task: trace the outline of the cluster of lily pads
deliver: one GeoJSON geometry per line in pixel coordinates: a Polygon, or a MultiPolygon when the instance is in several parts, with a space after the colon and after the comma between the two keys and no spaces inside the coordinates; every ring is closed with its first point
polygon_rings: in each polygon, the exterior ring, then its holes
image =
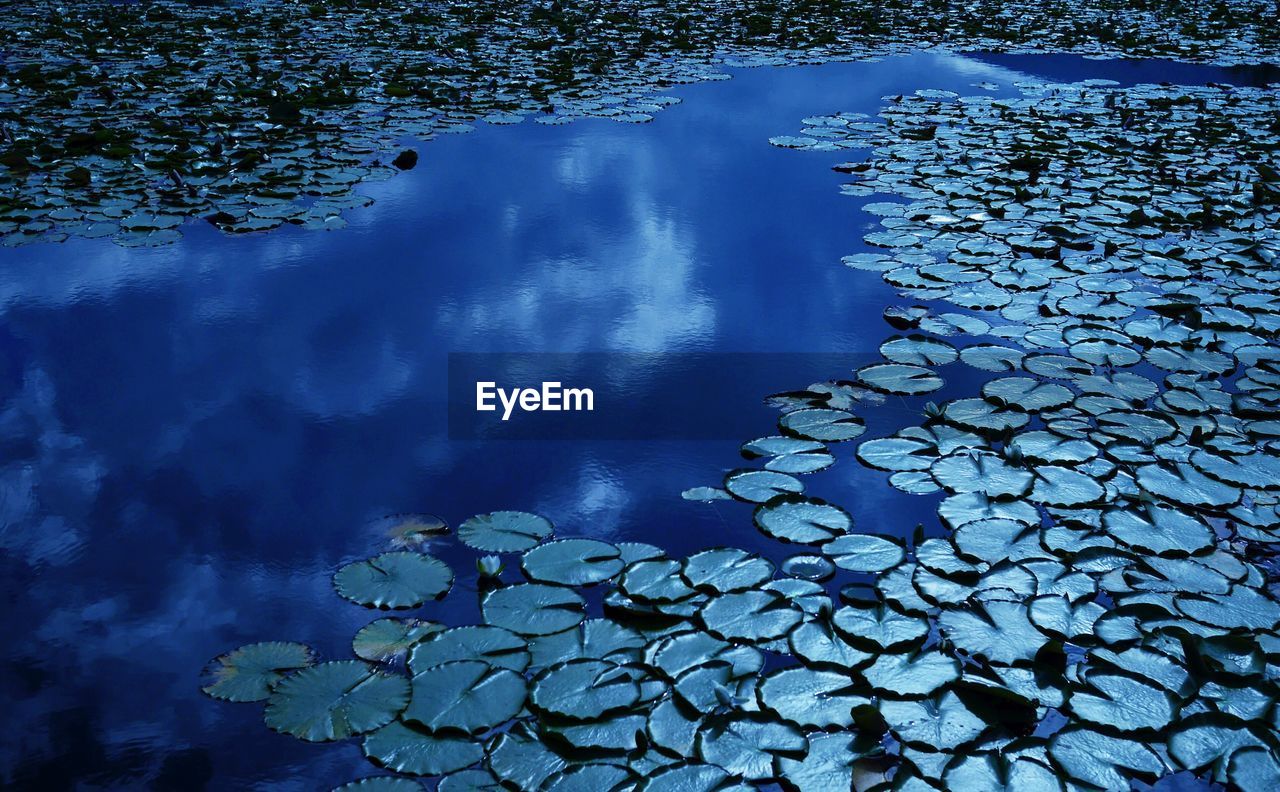
{"type": "Polygon", "coordinates": [[[470,130],[475,122],[506,124],[531,116],[546,124],[589,115],[641,123],[675,100],[659,92],[675,83],[726,78],[722,67],[869,58],[939,44],[968,49],[1057,51],[1233,63],[1274,61],[1280,48],[1270,0],[1226,0],[1213,4],[1038,0],[1011,8],[997,0],[942,5],[921,0],[676,1],[631,0],[603,5],[579,0],[391,3],[380,0],[289,0],[200,2],[87,0],[69,4],[10,3],[0,21],[0,239],[6,244],[106,236],[131,247],[172,243],[187,219],[200,216],[227,232],[262,231],[288,223],[316,229],[340,228],[343,211],[371,203],[352,187],[415,165],[415,151],[394,152],[402,140],[470,130]]]}
{"type": "MultiPolygon", "coordinates": [[[[358,737],[369,761],[403,776],[372,776],[340,787],[345,790],[422,789],[410,776],[440,776],[440,790],[728,790],[783,774],[801,789],[824,790],[833,778],[850,777],[859,759],[862,773],[884,774],[883,750],[877,740],[853,730],[856,719],[877,719],[872,701],[848,676],[857,666],[884,692],[898,690],[913,667],[941,683],[958,678],[959,663],[912,659],[908,668],[897,662],[926,637],[924,617],[897,615],[866,601],[836,610],[819,582],[832,571],[807,559],[786,564],[781,575],[769,561],[732,548],[711,549],[677,561],[650,545],[579,538],[552,539],[552,524],[535,514],[507,511],[475,516],[458,527],[457,540],[484,554],[519,554],[523,583],[501,583],[499,555],[478,557],[483,624],[450,628],[414,617],[378,618],[359,631],[351,644],[356,659],[319,662],[311,649],[298,643],[270,642],[246,645],[212,661],[204,691],[215,698],[237,702],[265,701],[265,722],[276,731],[317,742],[358,737]],[[767,654],[794,654],[804,663],[761,677],[767,654]],[[601,588],[591,605],[578,589],[601,588]],[[871,663],[887,645],[893,661],[871,663]]],[[[413,609],[447,594],[454,572],[416,543],[448,531],[441,520],[423,516],[396,523],[397,549],[343,566],[333,578],[339,595],[370,608],[413,609]]],[[[894,715],[930,741],[920,721],[930,705],[908,692],[894,715]]],[[[987,772],[977,765],[957,772],[987,772]]]]}
{"type": "MultiPolygon", "coordinates": [[[[1027,85],[1019,98],[963,97],[937,90],[890,98],[878,121],[851,113],[809,118],[801,135],[773,138],[775,146],[828,151],[872,147],[869,158],[836,166],[855,180],[842,189],[852,195],[892,194],[909,200],[868,204],[883,226],[864,240],[886,252],[846,256],[849,267],[876,272],[917,304],[890,306],[884,318],[901,333],[880,346],[883,361],[860,368],[850,378],[779,396],[782,435],[747,445],[743,453],[767,459],[764,469],[734,473],[724,485],[730,495],[761,501],[755,523],[781,540],[813,544],[837,564],[851,541],[861,570],[878,572],[879,607],[901,619],[927,615],[927,640],[918,656],[959,663],[952,682],[923,691],[934,702],[935,753],[903,752],[907,770],[935,786],[954,787],[955,747],[994,763],[999,782],[973,788],[1033,788],[1032,781],[1010,781],[1022,762],[1042,763],[1082,789],[1122,789],[1184,769],[1238,789],[1280,789],[1280,614],[1275,547],[1280,540],[1280,343],[1280,102],[1274,90],[1140,86],[1126,90],[1088,81],[1073,85],[1027,85]],[[942,495],[937,511],[944,536],[918,535],[904,561],[887,538],[852,533],[846,512],[805,495],[798,474],[836,462],[826,446],[864,434],[858,406],[890,395],[919,400],[944,386],[943,370],[955,364],[994,374],[977,396],[922,404],[923,422],[886,437],[860,440],[855,456],[905,493],[942,495]],[[1035,726],[1031,738],[992,737],[990,718],[948,715],[942,701],[975,685],[1035,726]]],[[[912,747],[887,715],[889,731],[912,747]]],[[[718,497],[705,487],[689,497],[718,497]]]]}

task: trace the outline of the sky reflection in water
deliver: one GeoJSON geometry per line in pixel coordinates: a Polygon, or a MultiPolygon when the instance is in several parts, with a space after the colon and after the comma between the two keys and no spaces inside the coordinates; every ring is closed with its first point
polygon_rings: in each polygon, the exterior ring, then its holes
{"type": "MultiPolygon", "coordinates": [[[[975,83],[992,81],[1003,95],[1040,64],[1051,76],[1151,78],[1130,65],[1061,57],[982,60],[927,54],[875,63],[738,71],[732,81],[681,88],[683,103],[643,127],[588,120],[565,127],[484,128],[426,144],[418,169],[365,189],[378,203],[349,213],[350,228],[330,234],[289,229],[235,239],[198,224],[174,247],[133,251],[90,239],[0,252],[0,574],[5,597],[2,689],[13,728],[0,751],[0,782],[54,789],[76,780],[104,786],[315,788],[369,773],[356,743],[317,747],[267,732],[258,707],[210,703],[197,691],[197,673],[209,658],[243,643],[271,639],[304,640],[329,658],[349,656],[349,636],[375,616],[334,596],[329,575],[340,563],[376,552],[383,539],[365,525],[388,513],[429,511],[455,524],[474,513],[509,507],[543,513],[565,534],[648,541],[679,554],[726,543],[778,556],[778,545],[758,539],[745,504],[701,505],[680,500],[682,488],[718,482],[736,463],[738,442],[449,443],[445,437],[444,374],[448,351],[870,352],[891,330],[877,318],[893,294],[879,277],[839,266],[876,219],[859,213],[860,201],[839,196],[831,164],[858,155],[795,153],[768,146],[768,136],[793,133],[802,117],[843,110],[876,113],[882,96],[930,87],[981,94],[975,83]]],[[[847,462],[806,481],[812,494],[839,502],[874,530],[906,533],[932,513],[932,499],[910,499],[881,485],[882,476],[847,462]]],[[[892,401],[869,418],[870,436],[898,428],[906,408],[892,401]]],[[[771,434],[774,415],[753,391],[726,409],[758,412],[759,435],[771,434]]],[[[457,623],[475,618],[474,596],[447,611],[428,607],[425,617],[457,623]]],[[[1225,81],[1239,78],[1216,69],[1181,67],[1180,80],[1225,81]]],[[[808,384],[780,374],[775,391],[808,384]]]]}

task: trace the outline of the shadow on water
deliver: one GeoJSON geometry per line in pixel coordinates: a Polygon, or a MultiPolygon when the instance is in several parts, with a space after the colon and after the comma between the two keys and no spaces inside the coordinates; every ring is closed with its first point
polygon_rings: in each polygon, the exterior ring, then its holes
{"type": "MultiPolygon", "coordinates": [[[[0,779],[15,786],[58,789],[79,781],[110,787],[318,788],[365,772],[357,745],[313,746],[265,731],[258,708],[213,706],[197,691],[196,675],[210,656],[264,638],[306,641],[328,657],[349,656],[348,636],[375,616],[333,596],[331,570],[382,545],[364,525],[390,512],[434,511],[454,525],[474,513],[510,507],[543,513],[565,534],[651,542],[677,554],[728,543],[777,557],[777,544],[758,539],[745,504],[703,505],[680,500],[683,488],[719,482],[747,437],[704,441],[448,442],[443,383],[449,351],[870,353],[890,330],[878,317],[894,295],[879,277],[839,266],[875,221],[837,191],[841,178],[828,167],[858,153],[796,154],[766,144],[806,116],[837,111],[877,112],[881,96],[929,88],[1010,96],[1028,73],[1055,78],[1230,80],[1237,72],[1070,59],[924,54],[868,63],[736,71],[732,81],[682,87],[683,102],[643,127],[588,120],[564,127],[485,128],[425,145],[417,169],[366,189],[377,204],[349,214],[350,228],[329,234],[294,229],[235,239],[198,224],[172,248],[130,251],[90,239],[3,252],[0,270],[0,508],[5,647],[0,681],[13,731],[0,752],[0,779]]],[[[884,487],[882,475],[848,463],[808,480],[810,493],[848,505],[861,525],[902,535],[933,513],[933,499],[913,499],[884,487]]],[[[754,388],[723,408],[758,415],[758,434],[772,434],[775,415],[754,388]]],[[[917,409],[893,400],[869,416],[870,434],[891,432],[917,409]]],[[[465,591],[425,617],[455,623],[475,618],[475,596],[465,591]]],[[[772,391],[802,387],[791,372],[779,372],[772,391]]],[[[949,385],[970,393],[975,381],[949,385]]]]}

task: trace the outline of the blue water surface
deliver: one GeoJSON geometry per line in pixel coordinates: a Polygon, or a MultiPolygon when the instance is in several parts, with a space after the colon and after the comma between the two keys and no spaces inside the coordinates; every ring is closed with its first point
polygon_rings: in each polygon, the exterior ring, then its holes
{"type": "MultiPolygon", "coordinates": [[[[431,511],[455,525],[472,514],[499,509],[529,509],[553,519],[559,534],[651,542],[676,555],[726,543],[778,557],[779,546],[758,537],[744,503],[698,504],[679,498],[685,487],[719,483],[746,437],[702,441],[450,442],[443,403],[448,352],[756,352],[869,354],[892,331],[879,317],[895,296],[879,277],[840,266],[877,219],[859,212],[863,200],[840,197],[834,165],[859,153],[799,153],[769,146],[769,136],[796,133],[803,117],[838,111],[877,112],[883,96],[929,88],[1009,96],[1042,65],[1052,78],[1113,77],[1127,83],[1153,78],[1133,65],[1080,59],[983,58],[927,53],[877,62],[733,71],[733,80],[680,87],[681,104],[642,126],[587,119],[568,126],[487,127],[423,144],[417,169],[361,189],[377,203],[349,214],[350,227],[330,233],[294,229],[232,238],[196,222],[174,246],[142,251],[91,239],[0,251],[0,583],[4,600],[0,682],[10,724],[0,748],[0,784],[21,788],[322,789],[371,772],[356,743],[311,746],[266,730],[259,706],[215,703],[198,692],[200,668],[212,657],[244,643],[274,639],[304,641],[329,658],[348,657],[351,634],[378,615],[342,601],[330,589],[333,569],[385,547],[372,521],[391,513],[431,511]]],[[[863,528],[904,535],[931,516],[934,500],[897,494],[874,472],[847,461],[806,481],[810,493],[843,504],[863,528]]],[[[459,572],[458,594],[421,615],[451,624],[475,620],[474,573],[446,554],[459,572]]],[[[776,415],[753,385],[723,407],[758,417],[758,435],[771,434],[776,415]]],[[[915,414],[918,404],[892,400],[870,414],[871,433],[890,432],[915,414]]],[[[771,390],[789,390],[849,372],[779,372],[771,390]]],[[[1220,69],[1183,66],[1181,81],[1249,81],[1220,69]]]]}

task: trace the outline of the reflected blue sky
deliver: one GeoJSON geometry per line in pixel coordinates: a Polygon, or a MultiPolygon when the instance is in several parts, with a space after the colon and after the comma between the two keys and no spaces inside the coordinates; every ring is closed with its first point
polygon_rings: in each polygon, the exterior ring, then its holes
{"type": "MultiPolygon", "coordinates": [[[[125,250],[97,239],[0,251],[0,572],[6,606],[0,683],[13,723],[0,750],[0,782],[48,790],[80,782],[107,787],[312,789],[369,773],[356,745],[308,746],[262,728],[259,707],[216,704],[199,695],[196,675],[209,658],[243,643],[269,639],[305,640],[328,657],[348,656],[352,632],[377,615],[344,603],[329,588],[332,569],[382,547],[369,522],[389,513],[431,511],[455,524],[475,513],[510,507],[540,512],[555,521],[559,533],[653,542],[676,554],[728,543],[777,556],[778,545],[758,540],[745,504],[689,504],[678,497],[684,487],[715,483],[739,462],[736,442],[452,443],[445,438],[444,378],[448,351],[869,352],[891,331],[878,317],[893,295],[878,277],[839,266],[875,221],[840,193],[830,165],[859,155],[792,152],[770,147],[768,136],[793,133],[804,116],[840,111],[877,112],[881,96],[929,88],[1006,94],[1036,66],[923,53],[881,62],[735,71],[734,80],[680,88],[684,102],[641,127],[593,119],[558,128],[527,124],[442,138],[422,147],[417,169],[361,189],[377,203],[348,214],[349,228],[324,234],[288,228],[262,236],[229,237],[196,223],[177,246],[125,250]]],[[[811,493],[850,506],[856,520],[879,531],[908,533],[933,507],[882,487],[882,476],[847,462],[807,480],[811,493]]],[[[475,618],[475,596],[465,573],[454,596],[422,615],[455,624],[475,618]]],[[[1052,60],[1053,76],[1110,77],[1106,62],[1052,60]]],[[[915,406],[892,401],[870,416],[871,432],[891,432],[915,406]]],[[[770,434],[775,414],[752,392],[731,408],[759,413],[759,434],[770,434]]],[[[1231,76],[1203,67],[1182,79],[1226,80],[1231,76]]],[[[779,380],[776,391],[808,384],[779,380]]]]}

